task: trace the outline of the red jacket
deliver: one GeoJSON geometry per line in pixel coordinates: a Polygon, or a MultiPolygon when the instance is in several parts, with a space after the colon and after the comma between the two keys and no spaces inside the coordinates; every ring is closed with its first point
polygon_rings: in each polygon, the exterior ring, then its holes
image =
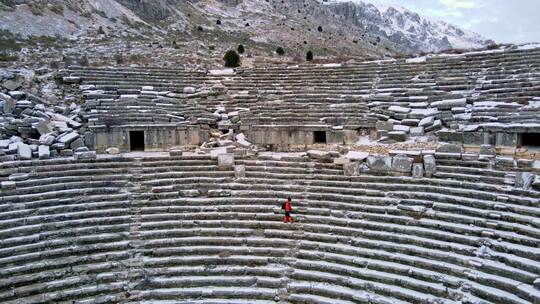
{"type": "Polygon", "coordinates": [[[290,202],[288,200],[283,204],[282,209],[283,209],[287,212],[290,212],[292,208],[290,202]]]}

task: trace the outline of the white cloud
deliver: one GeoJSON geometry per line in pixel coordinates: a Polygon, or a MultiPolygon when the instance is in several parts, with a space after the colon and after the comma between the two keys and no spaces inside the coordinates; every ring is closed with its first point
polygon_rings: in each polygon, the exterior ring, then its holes
{"type": "Polygon", "coordinates": [[[455,9],[471,9],[476,7],[476,3],[474,1],[470,0],[439,0],[439,2],[448,8],[455,9]]]}

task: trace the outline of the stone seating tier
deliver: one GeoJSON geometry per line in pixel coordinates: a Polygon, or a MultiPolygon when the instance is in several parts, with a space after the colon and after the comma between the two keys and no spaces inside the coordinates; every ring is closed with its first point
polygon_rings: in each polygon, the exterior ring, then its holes
{"type": "Polygon", "coordinates": [[[236,177],[233,167],[224,171],[209,156],[136,157],[111,157],[81,161],[58,159],[43,161],[8,162],[0,164],[0,181],[14,180],[15,188],[1,189],[0,210],[0,296],[1,302],[116,303],[160,303],[184,301],[192,303],[268,303],[278,300],[294,303],[355,303],[369,299],[373,303],[421,303],[427,301],[486,303],[534,303],[540,299],[535,281],[540,277],[540,253],[537,247],[540,231],[538,203],[540,192],[515,188],[503,182],[511,172],[494,167],[488,162],[438,158],[437,173],[431,178],[375,175],[367,172],[358,176],[345,176],[341,165],[314,161],[306,157],[277,160],[239,158],[235,164],[245,166],[246,177],[236,177]],[[291,225],[281,223],[280,203],[284,195],[292,195],[295,223],[291,225]]]}

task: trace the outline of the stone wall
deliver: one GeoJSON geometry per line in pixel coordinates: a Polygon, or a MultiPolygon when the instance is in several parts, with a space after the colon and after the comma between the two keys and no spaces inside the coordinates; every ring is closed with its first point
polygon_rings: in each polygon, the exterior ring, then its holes
{"type": "Polygon", "coordinates": [[[144,131],[144,141],[145,151],[167,151],[171,148],[177,146],[200,145],[208,139],[208,130],[203,126],[186,126],[150,125],[148,126],[122,126],[106,128],[102,127],[92,128],[94,136],[93,142],[95,150],[99,153],[103,153],[108,148],[113,147],[117,148],[122,152],[130,152],[130,131],[144,131]]]}
{"type": "Polygon", "coordinates": [[[357,132],[354,130],[344,130],[341,128],[331,127],[322,125],[320,126],[252,126],[245,131],[250,142],[257,145],[264,146],[271,145],[273,150],[278,151],[287,151],[302,148],[306,148],[312,145],[316,144],[314,134],[315,131],[326,132],[326,144],[344,144],[357,142],[357,132]]]}

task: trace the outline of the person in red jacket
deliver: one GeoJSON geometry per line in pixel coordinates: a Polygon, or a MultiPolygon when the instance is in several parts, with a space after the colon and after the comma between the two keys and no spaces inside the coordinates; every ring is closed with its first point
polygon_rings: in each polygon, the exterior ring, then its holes
{"type": "Polygon", "coordinates": [[[283,221],[285,223],[287,223],[288,220],[291,223],[294,221],[290,215],[290,213],[292,209],[291,203],[291,199],[289,196],[286,201],[283,203],[282,208],[284,211],[285,209],[285,215],[283,221]]]}

